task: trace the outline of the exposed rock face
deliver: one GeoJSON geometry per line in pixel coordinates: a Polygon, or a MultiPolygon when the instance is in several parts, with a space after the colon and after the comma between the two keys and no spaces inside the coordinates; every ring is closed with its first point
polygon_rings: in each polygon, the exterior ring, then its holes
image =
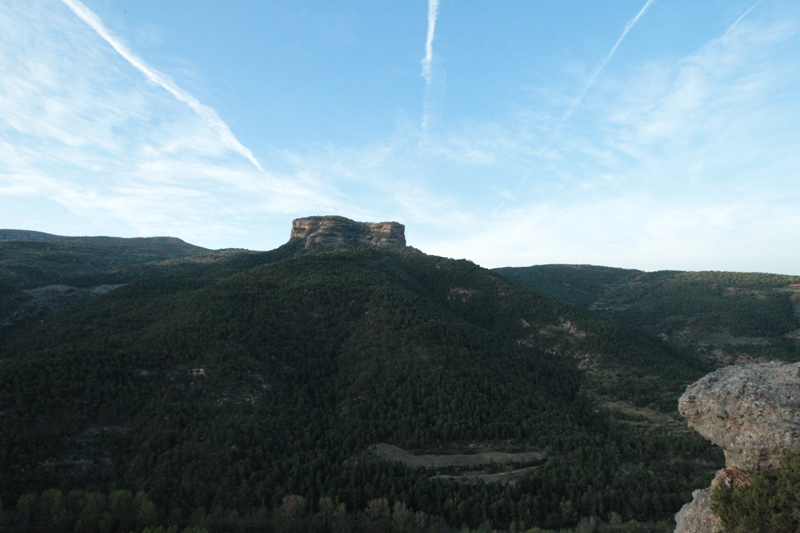
{"type": "Polygon", "coordinates": [[[676,516],[677,526],[674,533],[709,533],[721,531],[721,523],[718,517],[711,512],[710,507],[710,496],[711,488],[696,490],[692,493],[693,501],[683,506],[676,516]]]}
{"type": "Polygon", "coordinates": [[[331,244],[371,245],[376,246],[405,247],[406,243],[404,231],[404,225],[394,222],[364,223],[337,216],[315,216],[293,220],[290,239],[300,239],[304,241],[306,249],[321,245],[331,244]]]}
{"type": "MultiPolygon", "coordinates": [[[[708,375],[689,387],[679,400],[679,410],[690,426],[706,438],[723,449],[726,460],[726,468],[719,472],[712,484],[724,482],[729,485],[747,481],[749,472],[780,467],[783,456],[787,453],[800,453],[800,364],[765,363],[722,368],[708,375]]],[[[678,525],[676,532],[702,533],[720,531],[720,525],[708,508],[710,488],[693,494],[694,500],[683,508],[676,517],[678,525]]]]}
{"type": "Polygon", "coordinates": [[[690,426],[711,442],[721,447],[725,453],[727,467],[745,471],[752,471],[781,466],[781,459],[788,452],[800,453],[800,363],[792,364],[766,363],[749,365],[725,367],[710,374],[688,388],[679,401],[679,410],[690,426]]]}

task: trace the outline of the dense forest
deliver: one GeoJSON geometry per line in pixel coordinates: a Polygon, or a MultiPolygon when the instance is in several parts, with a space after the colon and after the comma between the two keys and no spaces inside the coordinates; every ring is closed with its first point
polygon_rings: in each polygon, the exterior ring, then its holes
{"type": "Polygon", "coordinates": [[[649,272],[583,265],[542,265],[529,267],[495,269],[498,273],[536,292],[566,301],[658,336],[675,346],[688,349],[715,365],[775,359],[800,361],[800,276],[709,271],[701,272],[685,272],[671,271],[649,272]]]}
{"type": "Polygon", "coordinates": [[[516,530],[578,528],[617,531],[671,530],[673,515],[723,462],[720,452],[689,430],[677,415],[676,401],[685,386],[712,369],[703,359],[637,329],[528,290],[472,263],[427,255],[415,250],[333,246],[309,253],[293,242],[270,252],[182,250],[176,255],[130,255],[122,262],[98,264],[96,251],[59,243],[52,280],[44,267],[24,271],[20,241],[0,241],[7,298],[0,300],[9,309],[37,283],[68,283],[77,288],[109,283],[121,285],[104,294],[0,327],[0,525],[19,531],[258,531],[446,531],[471,528],[516,530]],[[416,467],[378,455],[375,445],[389,443],[415,455],[538,452],[536,459],[465,466],[416,467]]]}

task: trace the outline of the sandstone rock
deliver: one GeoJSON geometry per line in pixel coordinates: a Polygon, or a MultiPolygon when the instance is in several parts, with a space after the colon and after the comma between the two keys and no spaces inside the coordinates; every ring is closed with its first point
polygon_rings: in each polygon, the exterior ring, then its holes
{"type": "Polygon", "coordinates": [[[306,248],[312,248],[320,245],[333,244],[368,245],[377,246],[405,247],[406,243],[403,225],[396,222],[364,223],[337,216],[315,216],[293,220],[290,239],[299,239],[303,241],[306,248]]]}
{"type": "Polygon", "coordinates": [[[721,447],[725,453],[727,467],[745,471],[752,471],[780,466],[782,458],[787,452],[800,453],[800,364],[765,363],[722,368],[708,375],[689,387],[679,400],[679,410],[690,426],[711,442],[721,447]]]}
{"type": "Polygon", "coordinates": [[[696,490],[692,493],[693,500],[682,507],[676,516],[677,526],[674,533],[716,533],[721,531],[721,524],[719,518],[714,515],[710,510],[710,496],[711,488],[696,490]]]}
{"type": "MultiPolygon", "coordinates": [[[[689,387],[679,400],[679,410],[690,426],[703,436],[724,450],[727,468],[720,470],[712,484],[725,483],[729,486],[749,482],[749,473],[766,469],[779,468],[785,453],[800,453],[800,364],[766,363],[726,367],[711,373],[689,387]]],[[[676,532],[715,533],[721,530],[719,519],[712,514],[709,507],[710,488],[693,492],[693,501],[685,505],[676,516],[676,532]]]]}

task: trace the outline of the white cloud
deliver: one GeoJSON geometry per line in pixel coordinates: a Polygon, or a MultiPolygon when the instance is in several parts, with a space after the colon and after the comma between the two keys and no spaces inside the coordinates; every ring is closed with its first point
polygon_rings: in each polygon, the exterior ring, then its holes
{"type": "MultiPolygon", "coordinates": [[[[516,102],[507,115],[480,122],[467,118],[421,134],[418,123],[399,125],[394,135],[362,146],[313,145],[291,152],[275,147],[263,160],[266,172],[260,172],[223,131],[163,74],[157,75],[129,49],[115,50],[99,34],[56,2],[31,1],[30,7],[0,0],[4,16],[0,21],[0,183],[0,198],[47,198],[78,216],[102,222],[105,234],[172,234],[204,246],[231,246],[231,235],[267,233],[267,224],[279,219],[274,245],[286,240],[289,218],[314,214],[339,214],[360,220],[395,220],[406,224],[410,244],[430,253],[469,258],[485,266],[570,262],[650,269],[743,268],[791,272],[793,232],[798,226],[800,148],[800,68],[797,61],[797,18],[767,20],[767,9],[752,9],[722,35],[679,60],[650,61],[624,77],[602,68],[651,2],[645,4],[601,64],[579,100],[580,112],[563,122],[563,86],[539,87],[530,103],[516,102]]],[[[434,1],[426,49],[427,67],[433,68],[433,38],[438,6],[434,1]]],[[[429,70],[432,87],[439,72],[429,70]]]]}
{"type": "Polygon", "coordinates": [[[435,30],[438,13],[439,0],[428,0],[428,19],[427,34],[425,48],[425,54],[422,61],[422,75],[427,85],[432,84],[432,72],[431,68],[433,59],[433,44],[435,37],[435,30]]]}
{"type": "Polygon", "coordinates": [[[173,82],[169,77],[150,66],[132,51],[118,38],[110,32],[96,15],[78,0],[61,0],[68,7],[128,62],[154,83],[161,87],[171,94],[178,100],[186,104],[213,130],[218,134],[224,145],[243,156],[263,173],[263,169],[250,150],[239,141],[227,125],[218,115],[215,110],[201,103],[192,95],[173,82]]]}
{"type": "Polygon", "coordinates": [[[728,204],[665,205],[658,197],[636,194],[598,202],[579,202],[566,205],[535,204],[505,212],[495,217],[460,219],[461,226],[446,240],[425,240],[420,247],[429,253],[458,258],[465,256],[486,267],[563,263],[570,264],[591,264],[650,270],[676,269],[681,270],[692,269],[731,270],[730,264],[738,264],[740,270],[796,273],[794,254],[785,247],[785,234],[773,232],[777,224],[800,222],[800,215],[789,209],[763,211],[766,206],[744,201],[728,204]],[[752,249],[764,249],[763,255],[753,258],[752,249]]]}
{"type": "Polygon", "coordinates": [[[731,25],[725,33],[725,35],[730,34],[743,19],[755,8],[763,1],[759,0],[751,6],[731,25]]]}
{"type": "MultiPolygon", "coordinates": [[[[792,241],[800,218],[795,207],[800,203],[800,133],[795,126],[800,118],[800,65],[796,60],[800,35],[797,17],[755,17],[749,16],[740,18],[735,28],[676,61],[646,64],[632,77],[620,78],[610,73],[583,104],[580,115],[557,129],[541,124],[508,118],[493,129],[460,127],[449,136],[439,135],[429,153],[472,169],[483,161],[491,161],[497,179],[485,172],[486,180],[498,180],[496,189],[487,188],[481,205],[473,205],[462,224],[439,236],[427,235],[421,249],[458,258],[466,255],[484,266],[521,265],[558,262],[591,263],[646,269],[737,269],[797,273],[796,253],[786,244],[792,241]],[[491,143],[493,134],[504,141],[491,143]]],[[[465,205],[457,205],[453,211],[462,215],[465,205]]],[[[460,170],[463,166],[453,163],[448,169],[460,170]]]]}
{"type": "Polygon", "coordinates": [[[794,125],[800,114],[800,104],[796,100],[800,69],[790,57],[779,57],[782,42],[797,41],[798,32],[782,23],[763,26],[749,25],[742,21],[737,32],[715,40],[670,68],[649,69],[643,72],[642,77],[596,104],[607,106],[607,118],[603,142],[606,146],[632,159],[648,182],[671,180],[671,190],[693,183],[704,183],[723,195],[737,186],[753,186],[749,181],[759,170],[775,169],[775,164],[785,166],[784,171],[772,175],[792,176],[789,167],[800,162],[800,156],[795,148],[800,142],[800,137],[794,125]],[[659,87],[648,91],[650,99],[640,100],[639,87],[659,87]],[[787,96],[783,99],[775,99],[781,93],[787,96]]]}
{"type": "Polygon", "coordinates": [[[644,14],[655,0],[648,0],[633,19],[628,21],[622,33],[610,50],[600,63],[595,69],[587,80],[578,96],[565,113],[562,118],[565,119],[569,118],[575,109],[582,101],[587,92],[594,84],[599,75],[611,59],[629,32],[638,21],[644,14]]]}
{"type": "MultiPolygon", "coordinates": [[[[92,221],[103,220],[105,226],[122,235],[174,234],[201,244],[227,244],[223,239],[211,241],[210,236],[233,232],[230,210],[237,208],[252,217],[331,204],[324,196],[327,189],[310,179],[298,178],[294,170],[284,174],[264,173],[211,108],[203,105],[125,47],[77,1],[65,2],[83,16],[79,19],[56,2],[33,0],[24,4],[0,1],[0,73],[0,189],[8,201],[12,198],[45,198],[64,206],[68,212],[92,221]]],[[[59,224],[51,222],[43,230],[59,232],[59,224]]]]}
{"type": "Polygon", "coordinates": [[[336,175],[384,194],[383,198],[359,194],[378,216],[389,212],[407,225],[410,244],[427,252],[454,257],[467,257],[485,266],[524,265],[559,262],[600,264],[643,269],[744,269],[792,273],[795,253],[786,246],[800,217],[790,206],[799,203],[800,134],[793,125],[800,119],[797,84],[799,67],[779,49],[798,38],[790,23],[742,20],[735,32],[719,37],[677,61],[645,64],[633,77],[619,78],[610,73],[583,105],[581,114],[554,135],[552,124],[560,118],[529,109],[484,124],[466,121],[428,135],[425,144],[399,140],[362,149],[329,149],[326,156],[304,154],[295,158],[297,165],[310,165],[319,176],[336,175]],[[775,105],[774,92],[784,92],[786,105],[775,105]]]}
{"type": "Polygon", "coordinates": [[[423,103],[423,115],[421,128],[423,133],[427,132],[431,123],[434,105],[437,96],[436,85],[441,85],[442,81],[435,79],[435,75],[433,69],[433,63],[434,57],[433,44],[435,37],[435,29],[438,16],[439,0],[428,0],[428,8],[427,31],[425,49],[425,54],[421,62],[422,66],[422,76],[425,80],[425,93],[423,103]]]}

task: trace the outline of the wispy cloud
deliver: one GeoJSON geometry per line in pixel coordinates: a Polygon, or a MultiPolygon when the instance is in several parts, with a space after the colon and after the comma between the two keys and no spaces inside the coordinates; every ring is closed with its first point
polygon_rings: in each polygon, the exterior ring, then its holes
{"type": "Polygon", "coordinates": [[[432,70],[431,72],[433,57],[433,44],[435,37],[435,30],[438,14],[439,0],[429,0],[428,7],[428,20],[427,35],[425,47],[425,55],[421,62],[422,66],[422,75],[427,85],[432,84],[432,70]]]}
{"type": "MultiPolygon", "coordinates": [[[[800,17],[774,12],[771,2],[756,3],[722,34],[678,58],[659,53],[635,70],[618,73],[606,68],[640,17],[660,14],[647,2],[593,72],[569,112],[579,108],[587,120],[563,120],[563,85],[547,80],[537,87],[536,96],[488,119],[454,118],[420,143],[418,113],[399,125],[391,135],[356,145],[307,144],[297,148],[279,147],[260,155],[266,174],[222,133],[230,131],[217,116],[111,36],[107,37],[67,6],[81,6],[74,0],[0,0],[0,201],[0,226],[27,218],[20,205],[38,203],[69,213],[48,225],[27,228],[60,231],[62,222],[76,220],[74,235],[96,231],[119,235],[172,234],[204,246],[275,247],[288,237],[287,219],[312,214],[339,214],[361,220],[395,219],[406,224],[410,244],[428,253],[469,258],[486,266],[577,262],[646,269],[676,268],[751,269],[796,273],[797,257],[790,245],[798,225],[800,118],[800,17]]],[[[423,76],[426,92],[423,128],[431,128],[444,73],[433,50],[440,2],[430,0],[423,76]]]]}
{"type": "Polygon", "coordinates": [[[674,269],[681,270],[732,270],[763,271],[791,274],[798,270],[793,256],[784,249],[787,234],[774,230],[786,224],[798,224],[800,217],[790,206],[776,207],[745,199],[724,202],[706,201],[669,205],[651,195],[638,192],[597,201],[582,200],[559,205],[551,202],[532,203],[521,208],[507,209],[497,215],[480,217],[472,213],[447,228],[452,232],[447,238],[414,244],[424,250],[450,257],[462,257],[468,249],[470,259],[486,267],[519,266],[556,263],[605,265],[650,270],[674,269]],[[760,254],[752,255],[751,250],[761,250],[760,254]]]}
{"type": "Polygon", "coordinates": [[[433,44],[435,37],[435,29],[438,16],[439,0],[429,0],[428,7],[428,18],[427,35],[425,47],[425,54],[421,62],[422,66],[422,76],[425,80],[425,95],[423,105],[422,131],[426,132],[429,125],[431,110],[432,86],[434,83],[434,78],[432,66],[434,55],[433,48],[433,44]]]}
{"type": "Polygon", "coordinates": [[[733,30],[741,21],[743,19],[756,7],[763,1],[759,0],[746,10],[728,29],[725,33],[725,35],[730,34],[733,30]]]}
{"type": "Polygon", "coordinates": [[[596,68],[584,85],[578,96],[563,116],[562,119],[566,119],[570,117],[574,110],[582,101],[587,92],[591,87],[599,75],[611,59],[629,32],[655,0],[648,0],[635,17],[628,21],[622,33],[611,49],[596,68]]]}
{"type": "Polygon", "coordinates": [[[462,202],[441,212],[438,223],[449,231],[437,237],[435,229],[415,246],[434,253],[455,257],[465,255],[485,266],[524,265],[559,262],[603,264],[644,269],[728,269],[797,273],[796,254],[785,246],[800,220],[795,207],[800,200],[796,169],[800,167],[798,120],[800,116],[800,67],[795,58],[800,46],[800,18],[779,12],[754,18],[752,23],[737,22],[736,31],[721,33],[680,58],[651,60],[635,71],[611,77],[584,106],[591,123],[568,121],[554,137],[541,121],[529,121],[530,130],[516,127],[512,116],[500,123],[501,128],[455,127],[437,138],[439,150],[428,153],[453,163],[437,171],[445,185],[483,190],[480,203],[466,210],[462,202]],[[476,166],[469,156],[475,153],[490,154],[497,190],[469,178],[476,166]],[[558,158],[544,159],[537,148],[537,139],[547,143],[558,158]],[[464,212],[457,225],[446,224],[464,212]],[[493,134],[499,142],[490,143],[493,134]]]}
{"type": "Polygon", "coordinates": [[[266,221],[318,212],[339,213],[346,199],[319,174],[308,174],[301,165],[289,164],[277,153],[282,171],[263,170],[213,111],[199,102],[112,37],[99,35],[103,28],[78,5],[49,0],[0,0],[0,73],[0,202],[0,226],[15,227],[26,219],[25,228],[64,234],[175,235],[204,246],[231,246],[237,238],[282,243],[284,227],[275,235],[265,227],[266,221]]]}
{"type": "Polygon", "coordinates": [[[263,169],[250,150],[239,141],[227,125],[218,115],[214,109],[203,104],[189,93],[175,84],[169,77],[150,66],[132,51],[103,24],[99,17],[78,0],[62,0],[62,2],[90,27],[130,64],[144,74],[149,80],[163,88],[180,101],[187,105],[210,127],[218,134],[226,146],[248,159],[262,173],[263,169]]]}

